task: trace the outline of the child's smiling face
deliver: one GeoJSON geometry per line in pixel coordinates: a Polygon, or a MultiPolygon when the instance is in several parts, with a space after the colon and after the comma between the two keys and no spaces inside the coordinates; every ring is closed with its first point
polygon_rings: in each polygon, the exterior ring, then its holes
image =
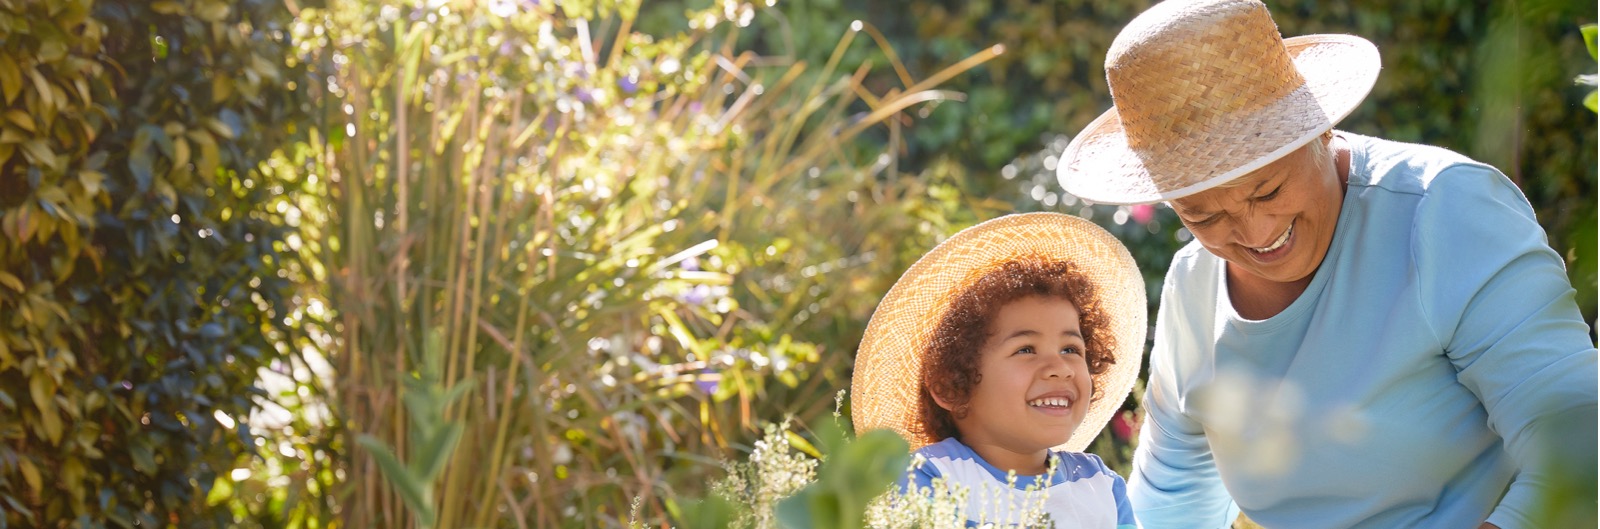
{"type": "Polygon", "coordinates": [[[962,434],[962,441],[1001,469],[1013,466],[1002,463],[1013,453],[1026,468],[1010,468],[1022,472],[1033,467],[1029,462],[1042,451],[1066,442],[1085,416],[1092,398],[1092,377],[1086,359],[1086,343],[1079,325],[1079,310],[1069,301],[1059,297],[1029,296],[1007,303],[998,310],[989,325],[987,337],[980,349],[979,370],[982,378],[972,390],[965,414],[956,414],[955,422],[962,434]],[[991,456],[983,447],[996,452],[991,456]]]}

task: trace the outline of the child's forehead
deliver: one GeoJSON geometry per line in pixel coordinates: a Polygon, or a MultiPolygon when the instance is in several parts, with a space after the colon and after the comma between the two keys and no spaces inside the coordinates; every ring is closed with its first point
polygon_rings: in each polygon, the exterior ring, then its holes
{"type": "Polygon", "coordinates": [[[1076,321],[1079,315],[1078,307],[1066,296],[1040,294],[1024,296],[997,304],[990,313],[987,324],[991,329],[1005,325],[1048,317],[1068,321],[1076,321]]]}

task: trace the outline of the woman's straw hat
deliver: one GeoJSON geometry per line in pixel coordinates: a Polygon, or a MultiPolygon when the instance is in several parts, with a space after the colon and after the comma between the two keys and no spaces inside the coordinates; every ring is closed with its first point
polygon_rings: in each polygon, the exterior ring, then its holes
{"type": "Polygon", "coordinates": [[[1313,140],[1355,109],[1374,86],[1381,65],[1377,47],[1363,38],[1347,35],[1314,35],[1282,39],[1264,4],[1257,0],[1167,0],[1139,15],[1115,38],[1106,58],[1107,79],[1115,106],[1086,127],[1067,147],[1058,166],[1058,178],[1066,191],[1090,201],[1114,204],[1141,204],[1170,200],[1201,192],[1263,167],[1313,140]]]}
{"type": "Polygon", "coordinates": [[[1139,371],[1147,327],[1147,307],[1144,281],[1129,251],[1107,231],[1081,218],[1055,212],[1009,215],[973,226],[944,241],[909,268],[880,302],[867,327],[856,358],[851,391],[852,420],[857,432],[883,428],[895,430],[915,449],[938,441],[918,433],[921,370],[926,346],[954,295],[997,265],[1015,259],[1071,260],[1094,284],[1097,298],[1108,320],[1108,330],[1115,340],[1114,363],[1094,378],[1097,394],[1082,422],[1060,449],[1082,451],[1123,404],[1139,371]]]}

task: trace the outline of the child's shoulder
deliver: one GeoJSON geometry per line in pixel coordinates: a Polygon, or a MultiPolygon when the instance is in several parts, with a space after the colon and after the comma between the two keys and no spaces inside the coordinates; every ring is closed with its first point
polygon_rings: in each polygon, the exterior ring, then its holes
{"type": "Polygon", "coordinates": [[[969,447],[952,437],[923,447],[914,452],[930,460],[936,459],[951,460],[981,460],[980,456],[969,447]]]}
{"type": "Polygon", "coordinates": [[[1060,471],[1064,472],[1071,480],[1087,478],[1099,475],[1105,475],[1115,477],[1120,477],[1117,473],[1109,468],[1099,456],[1091,453],[1063,451],[1054,451],[1053,453],[1057,459],[1060,471]]]}

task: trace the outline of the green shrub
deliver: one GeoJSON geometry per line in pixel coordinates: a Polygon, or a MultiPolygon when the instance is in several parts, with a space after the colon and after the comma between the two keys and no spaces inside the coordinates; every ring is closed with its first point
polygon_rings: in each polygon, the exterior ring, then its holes
{"type": "Polygon", "coordinates": [[[282,321],[292,285],[278,256],[289,232],[269,203],[280,190],[257,167],[289,134],[299,102],[284,86],[283,5],[202,0],[99,4],[86,0],[0,2],[0,196],[0,427],[0,525],[31,527],[167,526],[214,527],[231,523],[230,509],[205,501],[215,481],[254,452],[256,440],[245,423],[261,391],[253,387],[258,369],[289,358],[279,344],[295,335],[282,321]]]}

